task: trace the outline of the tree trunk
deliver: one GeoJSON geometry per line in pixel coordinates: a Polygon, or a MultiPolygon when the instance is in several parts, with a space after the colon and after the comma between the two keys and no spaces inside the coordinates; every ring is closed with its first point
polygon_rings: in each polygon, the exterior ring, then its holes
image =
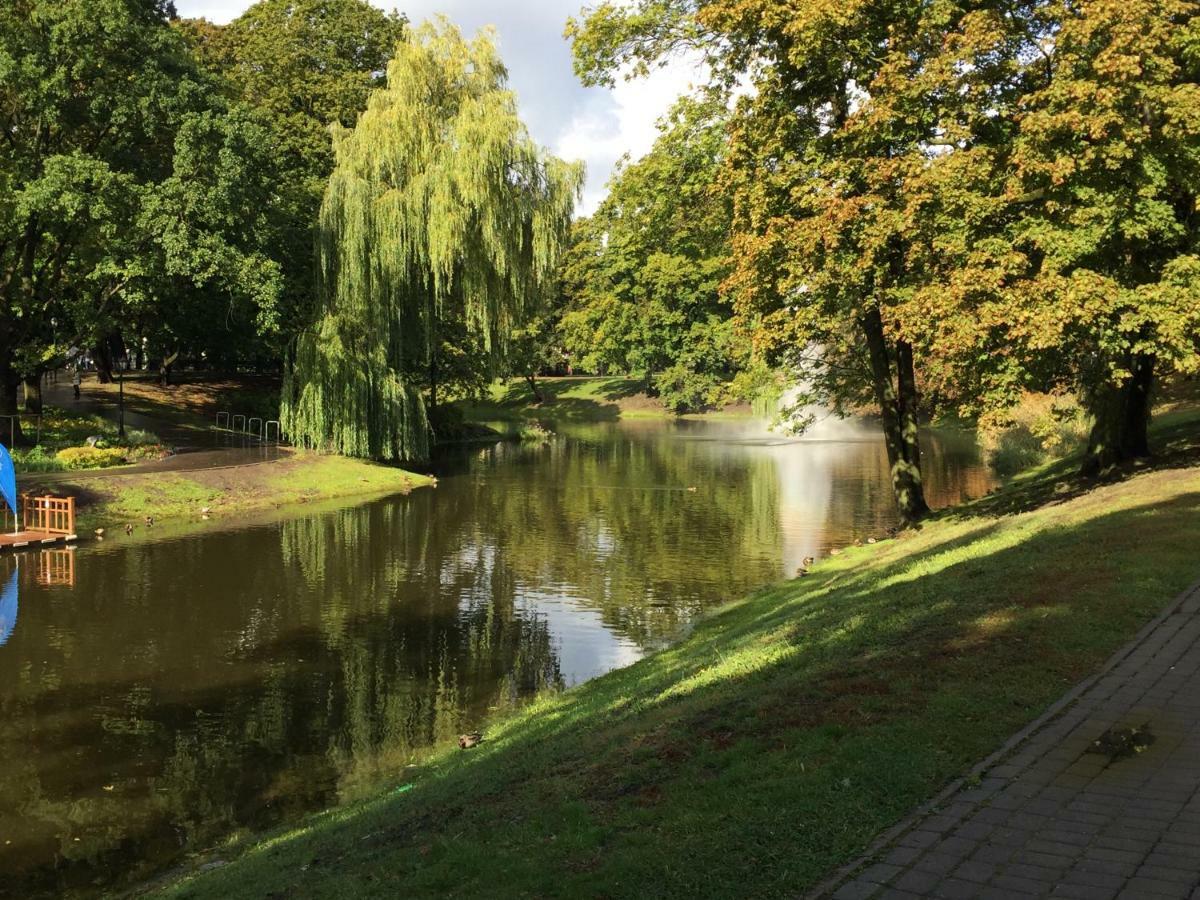
{"type": "Polygon", "coordinates": [[[1155,357],[1138,354],[1126,361],[1132,374],[1120,385],[1107,385],[1097,390],[1092,399],[1091,410],[1095,418],[1082,468],[1084,475],[1096,475],[1113,466],[1150,455],[1148,433],[1154,377],[1155,357]]]}
{"type": "Polygon", "coordinates": [[[111,384],[113,380],[113,367],[111,350],[107,336],[98,341],[94,349],[94,355],[98,382],[102,384],[111,384]]]}
{"type": "Polygon", "coordinates": [[[12,368],[7,354],[0,353],[0,441],[15,447],[23,442],[23,437],[19,415],[21,411],[18,402],[18,390],[23,380],[12,368]]]}
{"type": "Polygon", "coordinates": [[[42,384],[42,373],[24,377],[24,411],[30,413],[41,413],[43,409],[42,384]]]}
{"type": "Polygon", "coordinates": [[[536,378],[534,374],[530,373],[525,376],[527,382],[537,405],[541,405],[544,401],[544,397],[537,384],[536,378]]]}
{"type": "Polygon", "coordinates": [[[428,369],[430,388],[429,412],[434,411],[437,407],[438,369],[438,351],[439,345],[438,322],[436,308],[431,312],[429,336],[429,352],[428,369]]]}
{"type": "Polygon", "coordinates": [[[911,346],[904,342],[896,343],[894,372],[893,355],[889,349],[879,309],[874,307],[859,320],[869,351],[874,392],[880,412],[894,495],[902,521],[906,524],[915,523],[930,512],[924,494],[920,459],[918,401],[911,346]]]}

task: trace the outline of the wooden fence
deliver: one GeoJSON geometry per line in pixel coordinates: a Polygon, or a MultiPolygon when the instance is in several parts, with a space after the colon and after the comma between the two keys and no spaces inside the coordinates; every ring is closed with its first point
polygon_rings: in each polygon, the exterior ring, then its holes
{"type": "Polygon", "coordinates": [[[75,498],[35,497],[22,495],[23,530],[48,534],[69,536],[75,534],[75,498]]]}

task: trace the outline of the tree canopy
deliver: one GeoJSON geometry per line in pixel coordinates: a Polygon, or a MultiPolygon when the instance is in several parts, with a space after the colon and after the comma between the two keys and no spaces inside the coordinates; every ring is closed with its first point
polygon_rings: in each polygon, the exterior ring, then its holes
{"type": "Polygon", "coordinates": [[[591,218],[577,223],[572,247],[564,263],[564,288],[568,296],[560,327],[563,343],[575,363],[587,371],[639,372],[670,409],[683,413],[717,405],[729,396],[730,384],[748,361],[748,346],[735,331],[730,304],[718,289],[729,273],[731,201],[717,184],[725,159],[728,110],[723,96],[702,100],[684,99],[661,124],[661,135],[647,156],[617,169],[604,202],[591,218]]]}
{"type": "Polygon", "coordinates": [[[315,307],[313,269],[314,230],[323,192],[334,164],[331,124],[352,128],[371,91],[383,84],[387,65],[406,29],[406,20],[396,12],[385,13],[363,0],[260,0],[227,25],[217,27],[201,19],[178,22],[200,62],[217,75],[233,97],[252,108],[270,134],[275,172],[274,232],[269,243],[284,272],[284,291],[280,301],[259,324],[258,330],[271,339],[274,351],[279,353],[312,315],[315,307]]]}
{"type": "Polygon", "coordinates": [[[174,329],[197,298],[208,296],[225,316],[210,315],[205,328],[209,348],[238,330],[236,309],[270,309],[279,293],[279,268],[263,249],[263,224],[269,208],[271,157],[267,135],[244,110],[226,101],[206,74],[196,67],[179,35],[169,25],[170,6],[149,0],[100,0],[96,2],[19,0],[0,9],[0,79],[6,140],[0,150],[0,412],[14,413],[18,383],[62,362],[70,348],[107,336],[115,320],[132,321],[139,315],[158,332],[174,329]]]}
{"type": "Polygon", "coordinates": [[[761,358],[786,371],[805,398],[851,412],[870,402],[881,415],[900,511],[910,520],[923,514],[918,421],[944,405],[976,414],[1009,403],[1020,389],[1071,387],[1096,417],[1089,466],[1095,469],[1145,452],[1149,398],[1155,369],[1196,370],[1195,188],[1196,3],[1121,3],[1110,0],[894,4],[710,0],[642,0],[631,4],[601,4],[568,26],[580,75],[589,83],[607,83],[621,70],[637,75],[684,47],[702,52],[718,85],[749,84],[730,126],[727,180],[734,199],[732,273],[725,286],[761,358]]]}
{"type": "Polygon", "coordinates": [[[504,359],[509,332],[537,310],[554,289],[558,259],[582,180],[582,169],[545,155],[527,135],[490,32],[467,42],[451,24],[442,20],[414,30],[388,66],[387,86],[374,92],[353,130],[335,129],[336,164],[321,207],[318,238],[318,285],[322,310],[310,330],[301,335],[283,390],[283,426],[296,440],[353,455],[390,459],[420,459],[428,454],[427,415],[417,379],[427,376],[433,405],[437,401],[439,328],[443,321],[461,319],[496,366],[504,359]]]}

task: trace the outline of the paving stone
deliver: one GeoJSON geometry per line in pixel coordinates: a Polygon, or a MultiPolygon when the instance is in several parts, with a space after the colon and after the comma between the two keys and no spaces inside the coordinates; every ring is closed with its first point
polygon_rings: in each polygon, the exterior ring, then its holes
{"type": "Polygon", "coordinates": [[[997,873],[997,865],[977,860],[968,860],[960,865],[953,873],[955,878],[978,883],[985,883],[997,873]]]}
{"type": "Polygon", "coordinates": [[[1054,886],[1051,881],[1043,881],[1011,875],[1002,875],[994,879],[992,886],[1012,892],[1028,894],[1034,896],[1046,896],[1054,886]]]}
{"type": "Polygon", "coordinates": [[[880,891],[879,885],[861,881],[853,881],[842,885],[833,895],[834,900],[867,900],[880,891]]]}
{"type": "Polygon", "coordinates": [[[894,886],[902,890],[911,891],[921,895],[930,893],[938,883],[942,880],[942,876],[936,873],[913,869],[905,872],[897,878],[894,886]]]}
{"type": "Polygon", "coordinates": [[[943,900],[972,900],[977,896],[980,889],[979,884],[955,878],[948,878],[937,885],[934,890],[934,896],[943,900]]]}
{"type": "Polygon", "coordinates": [[[1059,883],[1053,889],[1052,896],[1056,897],[1073,898],[1073,900],[1111,900],[1118,895],[1118,888],[1107,889],[1094,886],[1087,886],[1063,883],[1059,883]]]}
{"type": "Polygon", "coordinates": [[[937,852],[932,852],[925,855],[914,864],[914,868],[923,872],[927,872],[939,875],[945,875],[951,872],[962,863],[962,858],[956,854],[937,852]]]}
{"type": "Polygon", "coordinates": [[[1142,897],[1150,895],[1160,895],[1164,897],[1175,897],[1186,898],[1190,892],[1190,887],[1182,887],[1176,883],[1148,878],[1133,878],[1126,884],[1123,892],[1142,897]]]}
{"type": "Polygon", "coordinates": [[[1013,855],[1013,848],[1001,845],[989,844],[984,844],[973,854],[972,858],[981,862],[996,864],[1007,862],[1013,855]]]}
{"type": "Polygon", "coordinates": [[[880,853],[876,871],[892,880],[882,889],[859,876],[835,887],[832,896],[852,900],[880,897],[971,898],[1009,900],[1024,896],[1111,900],[1115,898],[1200,900],[1200,588],[1116,658],[1120,661],[1094,680],[1053,718],[1033,728],[1007,757],[992,761],[980,784],[951,795],[939,808],[907,823],[908,831],[880,853]],[[1094,752],[1093,742],[1111,730],[1147,725],[1156,739],[1144,752],[1123,759],[1094,752]]]}
{"type": "Polygon", "coordinates": [[[877,863],[868,867],[858,876],[858,880],[879,885],[886,885],[903,870],[900,866],[884,863],[877,863]]]}
{"type": "Polygon", "coordinates": [[[1171,882],[1177,884],[1186,885],[1189,889],[1200,881],[1200,874],[1194,869],[1184,870],[1152,865],[1142,865],[1135,873],[1134,878],[1147,878],[1171,882]]]}
{"type": "Polygon", "coordinates": [[[916,848],[908,847],[893,847],[882,860],[885,863],[902,867],[906,867],[921,855],[922,851],[916,848]]]}
{"type": "Polygon", "coordinates": [[[1050,870],[1060,872],[1064,871],[1076,862],[1076,857],[1039,852],[1032,849],[1025,849],[1017,852],[1013,857],[1013,863],[1036,866],[1050,870]]]}

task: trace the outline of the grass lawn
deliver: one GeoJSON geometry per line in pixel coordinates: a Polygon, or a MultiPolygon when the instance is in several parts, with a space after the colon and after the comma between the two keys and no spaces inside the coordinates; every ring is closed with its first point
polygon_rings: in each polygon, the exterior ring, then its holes
{"type": "MultiPolygon", "coordinates": [[[[645,393],[645,383],[642,379],[619,376],[580,376],[537,379],[538,388],[543,396],[543,403],[537,403],[525,379],[513,379],[492,385],[489,398],[481,401],[460,401],[456,404],[470,421],[496,423],[520,421],[529,419],[588,422],[613,421],[619,418],[674,418],[675,414],[666,409],[659,400],[645,393]]],[[[749,407],[732,407],[706,416],[750,416],[749,407]]]]}
{"type": "Polygon", "coordinates": [[[393,467],[344,457],[298,452],[286,458],[252,465],[179,472],[164,471],[73,475],[50,485],[54,494],[77,496],[79,505],[79,529],[89,531],[100,525],[110,529],[127,523],[140,524],[148,514],[157,520],[200,519],[204,508],[213,520],[264,509],[345,497],[399,493],[431,483],[433,479],[393,467]]]}
{"type": "Polygon", "coordinates": [[[1154,466],[1103,485],[1079,483],[1061,467],[1049,467],[982,501],[947,512],[915,532],[820,561],[809,577],[771,587],[704,620],[680,644],[558,696],[545,696],[509,718],[487,724],[485,741],[470,751],[440,748],[373,799],[312,817],[302,825],[217,851],[225,863],[156,890],[173,897],[672,897],[795,896],[865,849],[872,837],[982,758],[1115,651],[1200,573],[1200,421],[1194,413],[1180,412],[1160,420],[1156,436],[1166,452],[1154,466]]]}

